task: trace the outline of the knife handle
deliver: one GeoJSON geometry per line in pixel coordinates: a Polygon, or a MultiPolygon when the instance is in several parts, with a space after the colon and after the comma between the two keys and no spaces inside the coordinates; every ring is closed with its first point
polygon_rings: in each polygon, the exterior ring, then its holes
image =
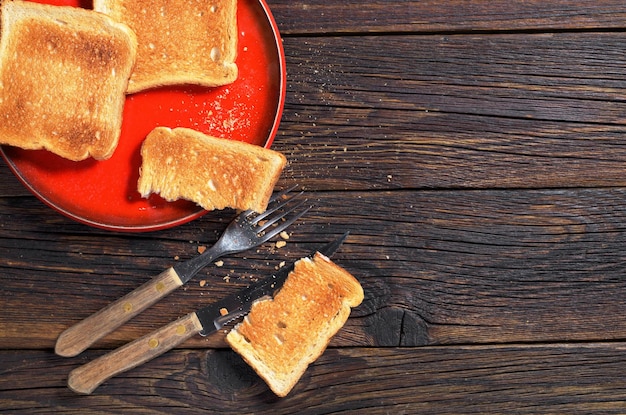
{"type": "Polygon", "coordinates": [[[77,355],[99,340],[179,287],[183,285],[183,283],[174,269],[170,267],[159,275],[151,279],[123,297],[110,304],[104,308],[65,330],[58,338],[55,347],[55,354],[66,357],[72,357],[77,355]]]}
{"type": "Polygon", "coordinates": [[[114,376],[138,366],[170,350],[201,331],[203,328],[195,312],[193,312],[157,330],[75,369],[70,374],[68,380],[68,387],[76,393],[89,394],[95,390],[101,383],[114,376]]]}

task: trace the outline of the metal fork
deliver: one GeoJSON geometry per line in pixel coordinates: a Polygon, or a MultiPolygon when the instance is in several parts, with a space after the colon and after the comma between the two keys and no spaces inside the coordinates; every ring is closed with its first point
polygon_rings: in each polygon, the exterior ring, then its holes
{"type": "Polygon", "coordinates": [[[250,211],[244,211],[231,222],[217,242],[203,254],[169,268],[121,298],[64,331],[57,340],[55,351],[58,355],[67,357],[76,356],[100,339],[117,328],[193,278],[201,269],[223,255],[244,251],[264,243],[287,228],[307,212],[310,207],[300,209],[305,200],[297,201],[303,193],[287,196],[296,186],[272,196],[265,212],[260,214],[250,211]]]}

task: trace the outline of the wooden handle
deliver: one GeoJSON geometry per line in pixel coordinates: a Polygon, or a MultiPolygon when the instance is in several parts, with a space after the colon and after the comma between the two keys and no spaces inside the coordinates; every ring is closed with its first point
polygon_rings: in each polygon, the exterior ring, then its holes
{"type": "Polygon", "coordinates": [[[55,351],[58,355],[66,357],[76,356],[100,339],[105,336],[167,295],[183,284],[181,280],[173,268],[170,268],[148,281],[130,293],[64,331],[56,341],[55,351]]]}
{"type": "Polygon", "coordinates": [[[151,333],[125,345],[84,365],[77,368],[70,373],[68,383],[69,389],[82,394],[90,394],[103,382],[112,377],[142,364],[168,351],[202,330],[202,326],[195,313],[191,313],[151,333]]]}

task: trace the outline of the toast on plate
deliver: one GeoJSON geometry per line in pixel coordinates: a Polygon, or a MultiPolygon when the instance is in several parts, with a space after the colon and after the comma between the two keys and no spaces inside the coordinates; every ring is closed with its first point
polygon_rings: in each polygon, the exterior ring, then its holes
{"type": "Polygon", "coordinates": [[[287,395],[305,372],[309,364],[315,361],[324,351],[332,338],[346,322],[353,307],[358,306],[364,298],[363,289],[355,277],[318,252],[312,259],[304,258],[296,262],[294,270],[290,273],[284,285],[273,299],[258,301],[253,305],[249,314],[227,334],[226,339],[229,344],[259,375],[276,395],[283,397],[287,395]]]}
{"type": "Polygon", "coordinates": [[[147,197],[152,193],[156,193],[166,200],[171,201],[182,199],[191,200],[207,210],[230,208],[241,210],[265,211],[275,185],[287,161],[284,155],[274,150],[239,141],[213,137],[189,128],[176,128],[158,127],[149,133],[141,148],[142,163],[138,183],[138,191],[143,197],[147,197]]]}
{"type": "Polygon", "coordinates": [[[139,45],[137,63],[130,80],[128,92],[133,93],[150,88],[169,85],[191,84],[212,87],[233,83],[239,74],[236,63],[238,35],[237,30],[237,0],[94,0],[94,9],[128,25],[137,35],[139,45]]]}
{"type": "Polygon", "coordinates": [[[28,1],[3,1],[1,11],[0,69],[0,143],[28,149],[46,149],[62,157],[76,161],[92,157],[100,160],[110,158],[117,146],[121,131],[122,115],[128,81],[135,60],[137,44],[134,33],[126,26],[94,11],[72,7],[40,4],[28,1]]]}

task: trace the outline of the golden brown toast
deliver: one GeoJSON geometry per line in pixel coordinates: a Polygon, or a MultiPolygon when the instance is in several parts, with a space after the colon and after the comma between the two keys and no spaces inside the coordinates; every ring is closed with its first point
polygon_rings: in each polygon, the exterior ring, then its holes
{"type": "Polygon", "coordinates": [[[226,337],[227,342],[247,362],[278,396],[286,396],[296,384],[309,365],[323,353],[331,339],[346,322],[352,307],[356,307],[362,302],[364,294],[360,284],[352,275],[320,253],[316,253],[313,259],[305,258],[298,261],[281,289],[273,299],[259,301],[253,305],[249,314],[226,337]]]}
{"type": "Polygon", "coordinates": [[[113,154],[121,134],[122,114],[128,80],[135,60],[137,43],[134,34],[128,27],[94,11],[71,7],[46,5],[27,1],[3,1],[1,13],[0,65],[0,143],[28,149],[46,149],[70,160],[79,161],[91,156],[97,159],[107,159],[113,154]]]}
{"type": "Polygon", "coordinates": [[[186,128],[175,128],[157,127],[148,135],[141,148],[142,162],[138,184],[138,191],[144,197],[156,192],[163,198],[169,201],[184,199],[193,201],[207,210],[230,208],[262,212],[266,209],[274,187],[286,163],[286,157],[278,152],[248,143],[209,136],[200,132],[186,128]]]}
{"type": "Polygon", "coordinates": [[[213,87],[232,83],[238,77],[238,69],[236,63],[238,35],[237,30],[237,0],[94,0],[94,9],[130,26],[136,32],[139,44],[137,64],[130,80],[128,92],[132,93],[159,86],[183,84],[192,84],[213,87]]]}

